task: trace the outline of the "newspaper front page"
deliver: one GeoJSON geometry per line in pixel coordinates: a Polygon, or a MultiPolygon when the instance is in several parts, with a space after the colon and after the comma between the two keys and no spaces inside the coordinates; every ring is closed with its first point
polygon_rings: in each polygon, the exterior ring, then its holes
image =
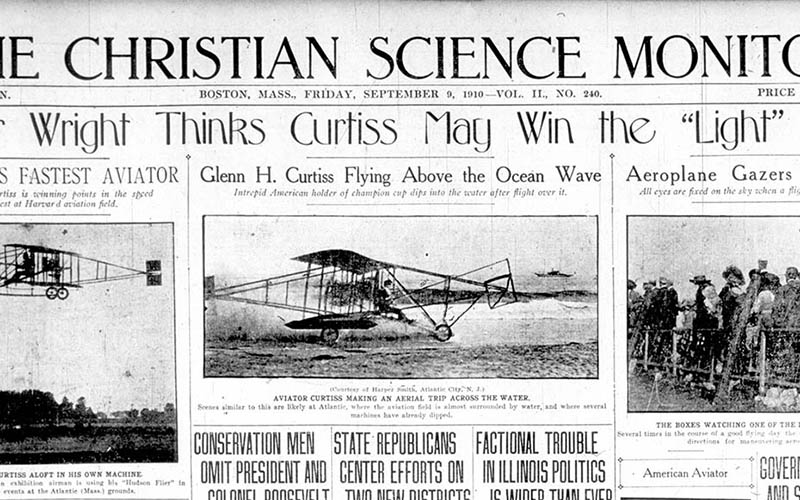
{"type": "Polygon", "coordinates": [[[800,499],[797,411],[800,407],[800,178],[798,159],[800,55],[799,7],[789,2],[273,2],[61,2],[0,4],[0,499],[437,500],[800,499]]]}

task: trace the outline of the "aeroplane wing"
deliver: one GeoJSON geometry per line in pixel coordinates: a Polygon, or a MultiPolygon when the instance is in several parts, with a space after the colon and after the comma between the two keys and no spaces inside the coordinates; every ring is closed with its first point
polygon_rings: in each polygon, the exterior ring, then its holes
{"type": "Polygon", "coordinates": [[[333,267],[359,275],[376,271],[387,267],[386,263],[379,261],[370,258],[349,250],[337,249],[328,249],[295,257],[291,260],[307,263],[324,267],[333,267]]]}
{"type": "Polygon", "coordinates": [[[382,270],[390,270],[392,275],[397,281],[405,282],[401,273],[405,271],[431,278],[439,278],[438,281],[425,280],[425,284],[417,288],[406,286],[406,294],[417,294],[417,301],[426,304],[437,304],[455,301],[464,301],[472,299],[475,295],[491,291],[507,290],[507,286],[500,286],[498,282],[510,276],[510,268],[502,275],[492,275],[486,279],[469,279],[469,275],[486,268],[502,263],[508,263],[504,260],[454,276],[376,260],[353,251],[341,249],[327,249],[295,257],[291,260],[298,261],[325,268],[330,267],[350,272],[356,275],[362,275],[382,270]],[[443,284],[447,279],[451,284],[458,282],[468,285],[481,287],[476,290],[449,290],[444,292],[434,289],[437,285],[443,284]]]}
{"type": "Polygon", "coordinates": [[[38,245],[20,244],[14,243],[16,244],[5,244],[3,248],[9,249],[15,251],[22,251],[27,250],[34,253],[57,254],[79,256],[77,253],[43,246],[38,245]]]}
{"type": "Polygon", "coordinates": [[[300,330],[313,330],[330,328],[338,330],[341,329],[355,329],[362,330],[371,328],[377,325],[368,315],[359,313],[350,315],[336,314],[321,315],[289,322],[285,324],[288,328],[300,330]]]}

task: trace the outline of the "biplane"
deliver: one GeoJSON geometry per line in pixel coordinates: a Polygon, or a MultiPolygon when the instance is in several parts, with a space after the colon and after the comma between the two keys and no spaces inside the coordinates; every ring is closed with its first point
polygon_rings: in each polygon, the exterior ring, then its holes
{"type": "Polygon", "coordinates": [[[373,259],[349,250],[329,249],[294,257],[292,260],[307,264],[303,270],[234,285],[216,288],[213,275],[205,278],[205,300],[215,299],[247,303],[294,311],[302,315],[301,319],[286,322],[284,326],[296,330],[320,330],[320,340],[326,343],[335,343],[339,337],[340,330],[365,330],[375,327],[382,318],[402,323],[413,323],[403,312],[412,308],[421,312],[435,339],[447,342],[453,335],[452,327],[473,307],[485,297],[489,308],[494,309],[517,301],[509,260],[505,259],[456,275],[449,275],[373,259]]]}
{"type": "Polygon", "coordinates": [[[45,297],[51,300],[65,300],[69,297],[71,289],[77,289],[90,284],[145,277],[147,286],[158,286],[162,285],[160,260],[150,260],[145,262],[145,271],[82,256],[76,253],[42,246],[23,244],[5,244],[0,258],[0,295],[10,296],[45,297]]]}

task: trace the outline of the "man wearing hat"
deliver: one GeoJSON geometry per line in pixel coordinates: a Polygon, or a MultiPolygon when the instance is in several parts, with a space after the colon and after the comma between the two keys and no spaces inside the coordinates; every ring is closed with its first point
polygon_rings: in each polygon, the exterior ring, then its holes
{"type": "Polygon", "coordinates": [[[705,275],[697,275],[688,281],[698,286],[695,301],[695,316],[692,331],[692,339],[690,350],[692,361],[699,363],[701,367],[711,360],[711,345],[712,337],[719,325],[717,317],[717,310],[719,298],[711,281],[707,279],[705,275]]]}
{"type": "MultiPolygon", "coordinates": [[[[640,300],[635,314],[634,323],[631,323],[631,318],[629,315],[629,326],[633,325],[635,327],[629,330],[629,335],[633,335],[629,338],[629,351],[633,357],[641,356],[644,348],[645,331],[653,332],[655,328],[656,309],[655,292],[654,287],[656,282],[652,280],[648,280],[643,282],[644,293],[640,300]]],[[[631,283],[636,284],[630,280],[628,286],[630,287],[631,283]]]]}
{"type": "Polygon", "coordinates": [[[657,306],[656,301],[655,280],[648,280],[643,283],[644,295],[643,293],[642,302],[638,319],[639,326],[642,328],[653,328],[655,324],[655,318],[657,314],[656,308],[657,306]]]}
{"type": "Polygon", "coordinates": [[[664,277],[660,277],[658,281],[658,285],[653,292],[652,306],[653,350],[654,357],[662,358],[668,356],[670,350],[672,331],[675,327],[679,308],[679,302],[677,293],[672,286],[672,281],[664,277]]]}
{"type": "Polygon", "coordinates": [[[657,327],[662,330],[670,330],[675,327],[677,315],[679,311],[679,301],[677,292],[674,290],[672,281],[665,277],[660,277],[658,281],[658,288],[656,288],[658,308],[658,323],[657,327]]]}

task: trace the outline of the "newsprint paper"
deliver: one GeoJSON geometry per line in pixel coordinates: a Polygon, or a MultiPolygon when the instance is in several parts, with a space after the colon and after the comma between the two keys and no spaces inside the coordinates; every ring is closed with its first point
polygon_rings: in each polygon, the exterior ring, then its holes
{"type": "Polygon", "coordinates": [[[164,2],[4,2],[0,7],[0,499],[233,500],[800,500],[800,4],[788,2],[575,2],[489,1],[164,2]]]}

